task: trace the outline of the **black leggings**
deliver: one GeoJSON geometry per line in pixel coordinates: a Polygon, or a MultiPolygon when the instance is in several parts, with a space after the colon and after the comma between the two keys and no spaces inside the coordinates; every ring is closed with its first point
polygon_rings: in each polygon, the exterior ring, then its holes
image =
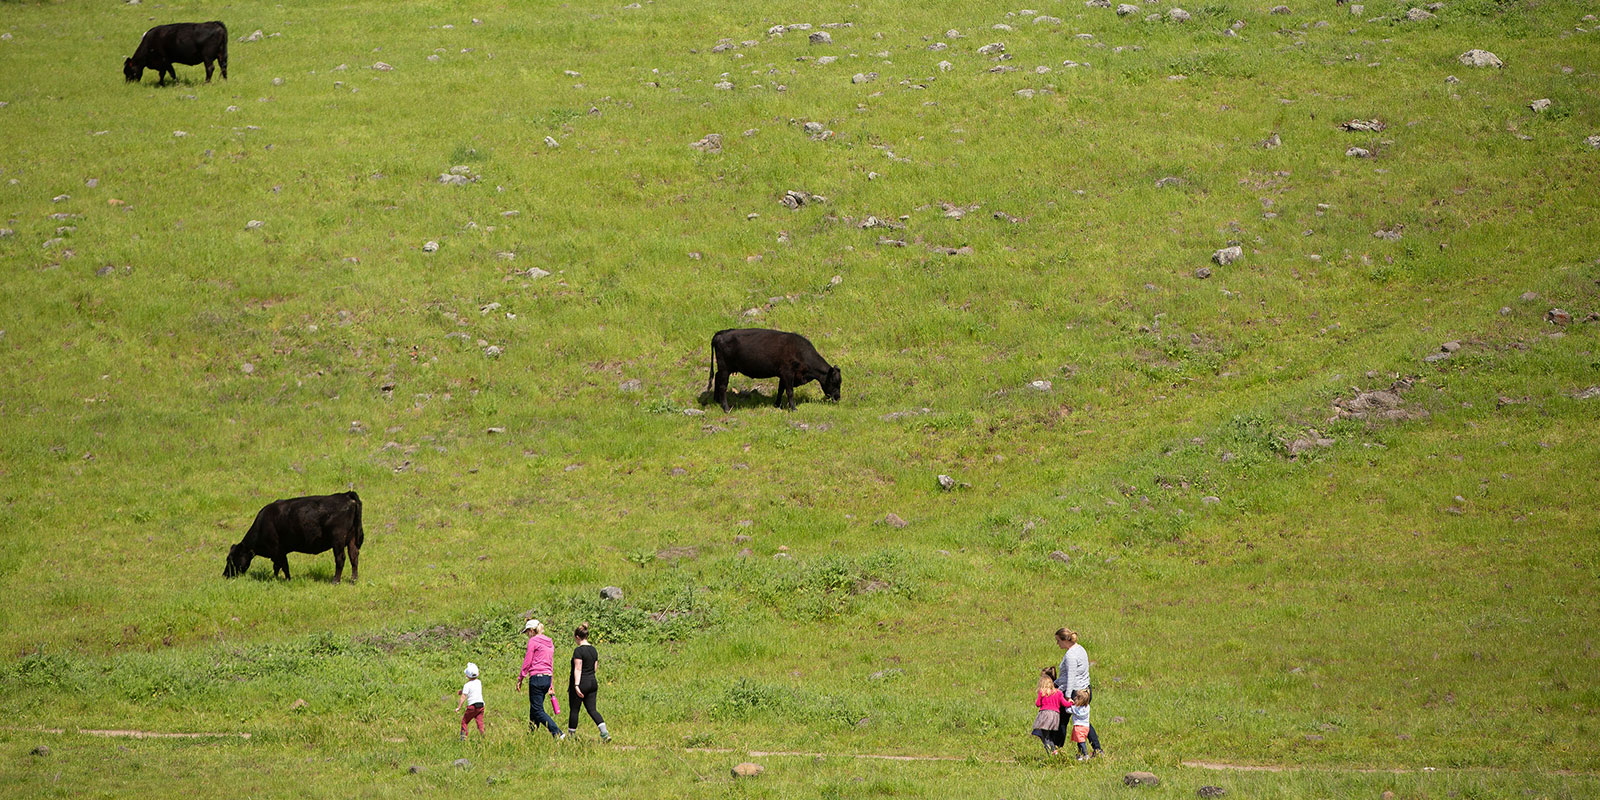
{"type": "Polygon", "coordinates": [[[579,720],[579,710],[580,704],[597,726],[605,723],[597,708],[597,686],[584,686],[584,696],[579,698],[575,689],[569,686],[568,693],[568,702],[569,706],[568,725],[568,730],[576,730],[579,720]]]}

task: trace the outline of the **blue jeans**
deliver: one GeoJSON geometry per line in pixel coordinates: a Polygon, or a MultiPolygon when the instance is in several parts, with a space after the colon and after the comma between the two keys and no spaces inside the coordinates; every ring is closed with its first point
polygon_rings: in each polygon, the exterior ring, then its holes
{"type": "Polygon", "coordinates": [[[556,722],[544,710],[543,705],[546,694],[552,686],[552,676],[530,676],[528,680],[529,684],[530,712],[530,729],[541,725],[548,729],[552,736],[556,736],[560,732],[556,722]]]}

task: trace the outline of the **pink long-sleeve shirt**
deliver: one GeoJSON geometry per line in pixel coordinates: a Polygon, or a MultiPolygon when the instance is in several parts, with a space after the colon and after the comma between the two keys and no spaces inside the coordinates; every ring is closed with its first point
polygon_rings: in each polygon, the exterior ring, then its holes
{"type": "Polygon", "coordinates": [[[1047,695],[1043,691],[1039,691],[1036,698],[1036,707],[1045,710],[1063,712],[1073,707],[1073,703],[1061,692],[1055,691],[1047,695]]]}
{"type": "Polygon", "coordinates": [[[530,637],[520,675],[523,679],[535,675],[553,675],[553,657],[554,649],[552,639],[542,634],[530,637]]]}

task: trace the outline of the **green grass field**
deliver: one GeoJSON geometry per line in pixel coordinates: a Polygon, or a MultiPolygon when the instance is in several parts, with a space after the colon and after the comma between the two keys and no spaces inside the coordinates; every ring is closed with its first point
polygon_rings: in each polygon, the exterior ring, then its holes
{"type": "Polygon", "coordinates": [[[1186,24],[1056,0],[1028,12],[998,4],[512,4],[70,2],[0,4],[0,732],[0,791],[8,797],[518,795],[547,788],[635,797],[1187,797],[1211,783],[1238,797],[1589,797],[1600,793],[1600,390],[1600,147],[1600,9],[1590,2],[1447,1],[1434,20],[1403,21],[1408,5],[1196,4],[1186,24]],[[547,621],[564,656],[576,622],[593,624],[612,746],[527,735],[514,683],[527,613],[547,621]],[[288,583],[260,559],[247,578],[223,580],[223,557],[267,501],[355,488],[365,502],[360,582],[333,585],[331,556],[292,555],[288,583]],[[794,413],[771,407],[775,382],[737,378],[733,413],[705,403],[710,334],[743,325],[802,331],[844,375],[842,403],[802,387],[794,413]],[[1060,659],[1050,633],[1073,626],[1094,660],[1095,716],[1109,759],[1048,761],[1028,734],[1036,670],[1060,659]],[[124,85],[120,66],[150,25],[218,18],[230,28],[230,79],[204,84],[202,67],[180,67],[177,85],[124,85]],[[454,695],[466,660],[485,667],[489,740],[457,742],[454,695]],[[1388,420],[1337,413],[1392,385],[1388,420]],[[197,739],[97,737],[105,729],[251,735],[197,739]],[[1501,70],[1457,63],[1473,47],[1497,53],[1501,70]],[[1181,765],[1200,761],[1288,769],[1240,773],[1181,765]],[[1162,786],[1131,791],[1120,777],[1146,768],[1162,786]],[[754,781],[728,777],[744,759],[767,767],[754,781]],[[949,757],[946,761],[855,760],[857,754],[949,757]],[[1340,123],[1375,117],[1383,131],[1346,132],[1340,123]],[[1234,243],[1244,257],[1224,266],[1210,256],[1234,243]]]}

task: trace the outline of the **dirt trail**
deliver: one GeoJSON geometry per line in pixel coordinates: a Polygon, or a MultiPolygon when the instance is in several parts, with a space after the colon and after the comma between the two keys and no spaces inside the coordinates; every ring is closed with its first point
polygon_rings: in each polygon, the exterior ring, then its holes
{"type": "MultiPolygon", "coordinates": [[[[185,739],[208,738],[233,738],[250,739],[252,734],[246,732],[230,733],[196,732],[166,732],[129,730],[72,729],[71,733],[83,735],[142,739],[149,738],[176,738],[185,739]]],[[[31,728],[6,726],[3,730],[18,732],[31,732],[57,734],[67,734],[68,730],[57,728],[31,728]]]]}

